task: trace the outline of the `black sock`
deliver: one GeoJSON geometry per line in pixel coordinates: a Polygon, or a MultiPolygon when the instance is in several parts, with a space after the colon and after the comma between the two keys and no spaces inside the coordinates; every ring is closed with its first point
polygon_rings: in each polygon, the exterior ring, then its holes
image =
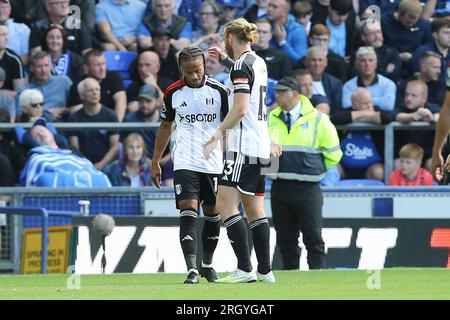
{"type": "Polygon", "coordinates": [[[267,218],[261,218],[250,223],[250,227],[252,231],[253,244],[255,251],[258,263],[257,269],[260,274],[266,274],[271,271],[270,258],[270,230],[267,218]]]}
{"type": "Polygon", "coordinates": [[[203,260],[202,258],[203,263],[208,264],[208,265],[212,264],[213,259],[213,255],[218,243],[220,231],[220,216],[217,214],[213,216],[204,216],[204,223],[202,235],[203,255],[203,260]]]}
{"type": "Polygon", "coordinates": [[[225,220],[224,224],[227,229],[227,234],[232,246],[238,261],[238,268],[249,273],[252,269],[250,258],[250,252],[248,244],[247,228],[244,222],[239,214],[232,216],[225,220]]]}
{"type": "Polygon", "coordinates": [[[188,271],[192,269],[197,269],[196,257],[197,241],[197,237],[195,227],[197,216],[197,212],[193,209],[186,209],[180,211],[180,232],[179,234],[180,238],[180,242],[188,271]]]}

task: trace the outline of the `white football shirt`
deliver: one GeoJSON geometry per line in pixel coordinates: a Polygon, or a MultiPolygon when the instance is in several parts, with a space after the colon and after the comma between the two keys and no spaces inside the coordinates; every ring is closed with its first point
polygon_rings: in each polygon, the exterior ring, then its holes
{"type": "Polygon", "coordinates": [[[226,87],[216,80],[205,75],[205,81],[203,86],[199,88],[190,87],[182,80],[177,81],[167,88],[164,94],[164,103],[161,109],[161,120],[166,121],[175,122],[176,126],[173,153],[174,170],[188,170],[206,173],[221,174],[223,167],[223,154],[220,142],[211,153],[209,161],[205,159],[203,152],[205,144],[219,127],[221,122],[228,111],[228,97],[226,87]]]}
{"type": "Polygon", "coordinates": [[[270,139],[267,121],[267,110],[265,102],[266,98],[267,82],[268,76],[265,61],[253,51],[243,53],[239,59],[234,64],[230,72],[230,77],[227,85],[230,89],[229,105],[231,109],[233,104],[234,93],[246,93],[250,94],[250,101],[248,111],[246,115],[236,127],[229,132],[227,143],[229,151],[238,152],[251,157],[258,157],[266,159],[270,157],[270,139]]]}

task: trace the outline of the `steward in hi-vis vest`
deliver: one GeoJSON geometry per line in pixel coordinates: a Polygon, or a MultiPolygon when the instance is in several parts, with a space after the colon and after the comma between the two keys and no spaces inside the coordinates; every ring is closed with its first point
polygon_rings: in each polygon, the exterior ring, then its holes
{"type": "Polygon", "coordinates": [[[342,156],[338,135],[336,129],[327,116],[316,110],[307,97],[300,94],[300,87],[294,77],[283,77],[276,86],[276,101],[278,105],[269,115],[269,132],[272,140],[281,145],[283,152],[279,160],[279,169],[268,177],[273,180],[271,191],[271,201],[273,220],[277,235],[277,244],[280,249],[283,263],[283,269],[299,269],[300,251],[298,244],[299,231],[303,233],[303,240],[308,251],[308,264],[310,269],[326,268],[326,257],[321,233],[322,225],[322,209],[323,199],[319,182],[324,178],[326,170],[337,165],[342,156]]]}

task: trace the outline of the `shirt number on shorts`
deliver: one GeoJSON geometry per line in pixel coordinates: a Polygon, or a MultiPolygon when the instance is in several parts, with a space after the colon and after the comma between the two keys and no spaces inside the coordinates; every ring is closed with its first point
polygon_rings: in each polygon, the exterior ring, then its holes
{"type": "Polygon", "coordinates": [[[226,175],[230,175],[233,171],[234,166],[233,168],[233,166],[235,162],[236,161],[230,160],[226,160],[225,163],[224,174],[226,175]]]}

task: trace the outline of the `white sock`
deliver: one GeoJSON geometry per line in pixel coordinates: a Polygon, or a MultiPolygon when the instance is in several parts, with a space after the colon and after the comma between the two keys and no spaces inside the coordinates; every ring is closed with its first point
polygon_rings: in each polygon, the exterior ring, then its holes
{"type": "Polygon", "coordinates": [[[202,267],[205,268],[212,268],[212,264],[205,264],[202,260],[202,267]]]}
{"type": "Polygon", "coordinates": [[[194,272],[198,274],[200,273],[196,270],[198,269],[189,269],[188,272],[188,274],[192,272],[194,272]]]}

